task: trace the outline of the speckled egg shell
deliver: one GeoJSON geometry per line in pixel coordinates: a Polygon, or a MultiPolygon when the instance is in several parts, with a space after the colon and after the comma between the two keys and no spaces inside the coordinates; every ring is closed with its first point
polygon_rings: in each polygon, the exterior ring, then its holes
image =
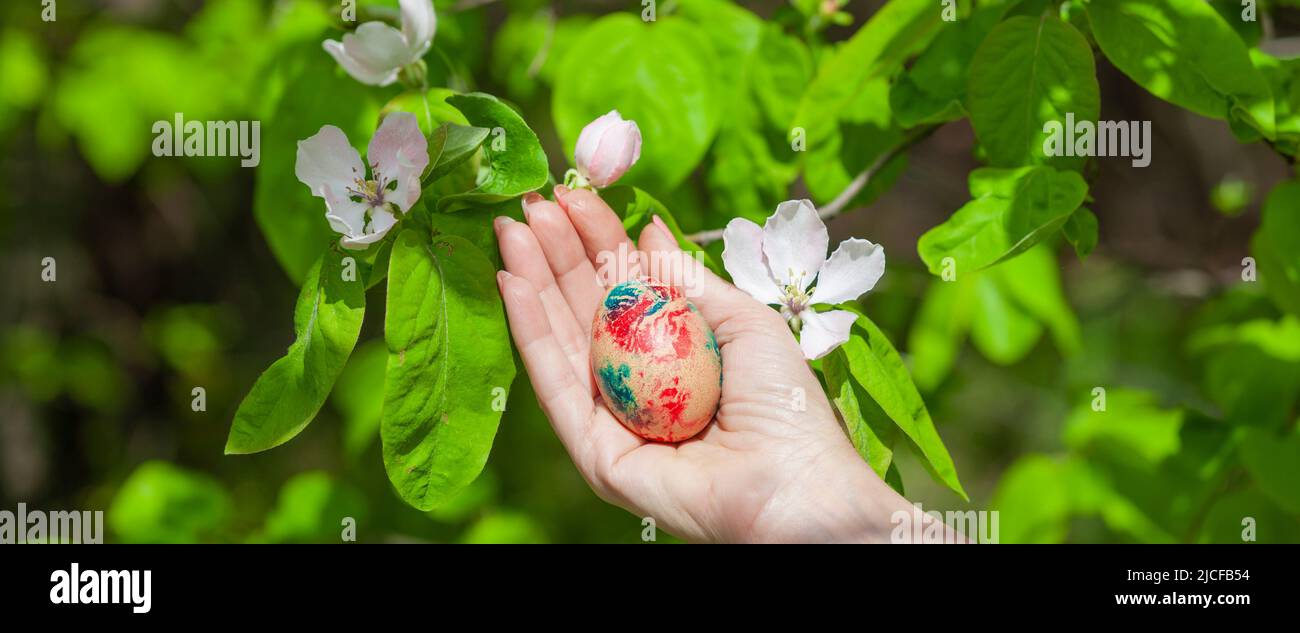
{"type": "Polygon", "coordinates": [[[722,372],[720,351],[713,332],[696,309],[676,287],[648,278],[621,283],[610,289],[598,309],[592,327],[591,362],[597,385],[607,406],[626,427],[646,439],[667,442],[678,442],[696,435],[712,420],[718,406],[721,390],[722,372]]]}

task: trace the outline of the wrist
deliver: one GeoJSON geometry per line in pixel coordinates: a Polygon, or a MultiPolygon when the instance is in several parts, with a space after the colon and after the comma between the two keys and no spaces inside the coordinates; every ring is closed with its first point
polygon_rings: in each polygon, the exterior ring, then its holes
{"type": "Polygon", "coordinates": [[[836,527],[834,541],[857,543],[882,543],[911,542],[910,531],[900,539],[897,529],[901,522],[910,520],[916,507],[877,476],[855,453],[855,463],[850,466],[855,472],[851,486],[851,492],[839,501],[846,506],[846,511],[840,513],[843,519],[836,527]]]}
{"type": "Polygon", "coordinates": [[[768,504],[768,511],[753,525],[759,531],[748,537],[756,540],[781,542],[872,543],[890,543],[893,530],[898,524],[894,517],[910,516],[915,507],[881,480],[852,448],[826,455],[795,481],[778,492],[768,504]],[[764,525],[774,527],[775,531],[763,530],[764,525]]]}
{"type": "Polygon", "coordinates": [[[834,542],[907,544],[912,543],[967,543],[967,539],[959,532],[931,514],[927,514],[879,478],[854,451],[841,467],[846,475],[844,485],[826,489],[834,494],[818,499],[823,506],[818,514],[831,520],[827,523],[827,541],[834,542]]]}

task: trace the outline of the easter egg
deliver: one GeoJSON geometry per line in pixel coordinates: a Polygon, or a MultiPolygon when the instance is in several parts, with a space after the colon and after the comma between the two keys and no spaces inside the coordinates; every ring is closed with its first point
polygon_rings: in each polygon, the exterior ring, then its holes
{"type": "Polygon", "coordinates": [[[599,306],[593,321],[590,358],[597,386],[608,408],[628,429],[647,439],[666,442],[678,442],[696,435],[712,420],[719,402],[722,378],[721,355],[714,334],[697,310],[676,287],[647,277],[618,284],[610,289],[599,306]]]}

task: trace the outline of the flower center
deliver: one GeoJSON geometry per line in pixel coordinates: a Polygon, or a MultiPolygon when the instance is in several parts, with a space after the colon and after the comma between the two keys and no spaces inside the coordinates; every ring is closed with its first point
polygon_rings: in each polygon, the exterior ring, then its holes
{"type": "Polygon", "coordinates": [[[387,178],[380,172],[378,164],[371,164],[371,173],[375,178],[371,180],[354,179],[354,186],[346,188],[350,197],[354,202],[363,203],[367,206],[362,234],[369,234],[371,230],[372,212],[377,209],[384,209],[389,204],[385,199],[385,193],[396,189],[397,181],[387,178]]]}
{"type": "Polygon", "coordinates": [[[782,288],[782,303],[781,312],[788,322],[795,333],[799,333],[802,323],[800,316],[801,312],[808,308],[811,303],[811,296],[816,287],[811,287],[806,290],[801,290],[806,272],[795,273],[791,269],[788,278],[791,282],[782,288]]]}
{"type": "Polygon", "coordinates": [[[354,180],[354,186],[346,189],[355,202],[364,202],[368,207],[375,208],[381,207],[385,204],[384,195],[386,182],[381,174],[375,173],[379,180],[363,180],[359,178],[354,180]]]}

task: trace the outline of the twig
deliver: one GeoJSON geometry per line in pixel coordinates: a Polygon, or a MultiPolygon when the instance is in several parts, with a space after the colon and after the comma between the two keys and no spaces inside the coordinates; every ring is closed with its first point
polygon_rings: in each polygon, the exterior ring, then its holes
{"type": "MultiPolygon", "coordinates": [[[[937,124],[918,128],[910,133],[898,144],[879,156],[851,181],[845,189],[829,203],[819,210],[819,216],[824,222],[842,213],[852,200],[866,187],[879,171],[895,158],[928,136],[939,127],[937,124]]],[[[698,245],[707,244],[721,239],[725,229],[712,229],[688,235],[685,238],[698,245]]]]}

